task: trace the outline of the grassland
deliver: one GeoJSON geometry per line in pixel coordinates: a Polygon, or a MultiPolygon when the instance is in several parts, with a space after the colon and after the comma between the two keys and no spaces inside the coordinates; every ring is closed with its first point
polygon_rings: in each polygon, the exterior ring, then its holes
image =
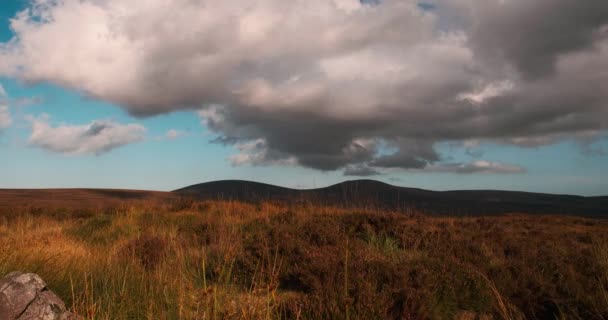
{"type": "Polygon", "coordinates": [[[198,202],[169,199],[162,204],[140,203],[102,209],[4,209],[0,214],[0,276],[15,270],[38,273],[70,308],[87,319],[565,319],[608,319],[608,221],[561,216],[431,217],[416,212],[396,213],[321,207],[310,205],[249,204],[217,201],[198,202]]]}

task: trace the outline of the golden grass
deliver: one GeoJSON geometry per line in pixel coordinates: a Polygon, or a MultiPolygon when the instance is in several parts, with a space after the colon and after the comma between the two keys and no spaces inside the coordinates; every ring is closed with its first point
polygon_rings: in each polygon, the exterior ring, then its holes
{"type": "Polygon", "coordinates": [[[548,319],[608,319],[608,221],[559,216],[431,217],[412,212],[406,214],[316,206],[312,204],[282,205],[272,203],[250,204],[235,202],[187,202],[126,206],[102,213],[74,214],[70,212],[15,211],[0,217],[0,276],[15,270],[39,273],[74,311],[87,319],[548,319]]]}

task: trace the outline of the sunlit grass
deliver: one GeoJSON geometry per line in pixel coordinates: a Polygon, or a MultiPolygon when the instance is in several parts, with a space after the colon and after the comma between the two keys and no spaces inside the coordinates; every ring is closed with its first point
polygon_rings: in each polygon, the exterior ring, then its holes
{"type": "Polygon", "coordinates": [[[350,210],[302,204],[290,206],[267,203],[255,205],[236,202],[187,202],[156,206],[125,207],[100,213],[73,215],[69,212],[15,212],[0,218],[0,276],[15,270],[38,273],[72,310],[88,319],[431,319],[604,319],[608,317],[608,221],[552,216],[535,217],[521,216],[452,218],[427,216],[413,212],[406,214],[380,212],[375,210],[350,210]]]}

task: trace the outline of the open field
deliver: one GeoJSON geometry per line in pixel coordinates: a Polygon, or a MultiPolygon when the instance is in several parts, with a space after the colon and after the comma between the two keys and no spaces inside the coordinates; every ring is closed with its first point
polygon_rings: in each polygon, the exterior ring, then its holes
{"type": "Polygon", "coordinates": [[[4,211],[21,210],[31,210],[35,209],[46,210],[50,209],[93,210],[102,210],[107,208],[111,208],[123,205],[136,205],[144,203],[148,205],[153,204],[160,204],[169,200],[178,197],[174,194],[166,192],[132,190],[98,189],[0,189],[0,212],[4,211]]]}
{"type": "Polygon", "coordinates": [[[77,313],[88,319],[602,319],[608,318],[608,221],[576,217],[511,215],[492,217],[431,217],[416,212],[394,213],[364,209],[358,210],[300,204],[247,203],[228,201],[193,201],[167,198],[163,201],[126,202],[102,209],[46,209],[35,207],[4,208],[0,218],[0,276],[15,270],[38,273],[77,313]]]}

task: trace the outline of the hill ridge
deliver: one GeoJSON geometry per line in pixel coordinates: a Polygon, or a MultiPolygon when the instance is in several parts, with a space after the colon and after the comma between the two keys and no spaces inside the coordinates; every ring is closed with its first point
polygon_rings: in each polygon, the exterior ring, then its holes
{"type": "Polygon", "coordinates": [[[284,201],[307,200],[322,204],[346,206],[373,206],[381,209],[396,210],[407,208],[415,208],[429,213],[440,214],[492,214],[511,213],[568,214],[602,216],[608,214],[608,196],[590,197],[585,196],[501,190],[465,190],[435,191],[423,189],[397,186],[384,182],[371,179],[349,180],[322,188],[306,189],[293,189],[260,182],[244,180],[221,180],[202,183],[175,190],[174,193],[192,196],[199,199],[226,199],[244,201],[260,201],[265,200],[284,201]]]}

